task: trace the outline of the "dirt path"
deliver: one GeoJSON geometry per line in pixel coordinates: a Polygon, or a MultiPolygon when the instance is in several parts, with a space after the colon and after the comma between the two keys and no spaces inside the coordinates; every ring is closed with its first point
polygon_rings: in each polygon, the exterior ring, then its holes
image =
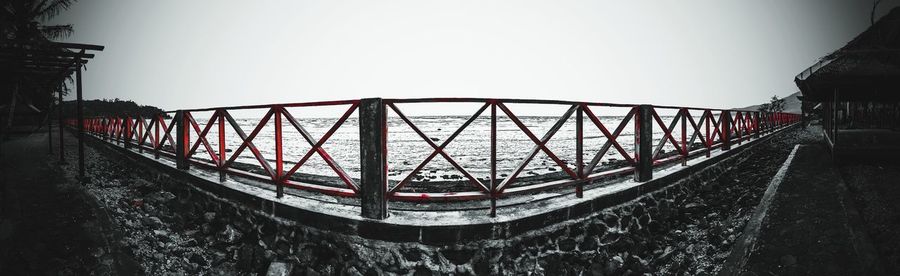
{"type": "Polygon", "coordinates": [[[3,143],[0,171],[2,186],[0,198],[0,262],[0,275],[113,275],[122,274],[133,275],[132,271],[119,265],[120,256],[116,256],[104,234],[103,215],[98,215],[98,208],[92,205],[93,199],[86,194],[78,182],[66,176],[54,155],[48,153],[46,132],[28,136],[16,137],[3,143]]]}

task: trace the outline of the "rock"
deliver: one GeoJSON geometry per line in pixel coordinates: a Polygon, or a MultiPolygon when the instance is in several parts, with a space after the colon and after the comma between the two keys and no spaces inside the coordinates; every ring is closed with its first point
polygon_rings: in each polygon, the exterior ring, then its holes
{"type": "Polygon", "coordinates": [[[179,246],[184,247],[191,247],[199,245],[199,244],[196,239],[191,238],[187,240],[180,243],[179,242],[179,246]]]}
{"type": "Polygon", "coordinates": [[[213,252],[212,250],[212,264],[210,265],[214,266],[218,265],[226,261],[229,257],[227,253],[218,250],[214,250],[213,252]]]}
{"type": "Polygon", "coordinates": [[[136,207],[137,208],[142,207],[144,203],[143,199],[137,198],[133,199],[132,198],[131,205],[132,207],[136,207]]]}
{"type": "Polygon", "coordinates": [[[664,227],[660,222],[656,221],[651,221],[651,222],[647,224],[650,232],[656,234],[662,233],[664,231],[664,227]]]}
{"type": "Polygon", "coordinates": [[[269,276],[290,276],[293,269],[293,264],[282,262],[272,261],[269,266],[266,275],[269,276]]]}
{"type": "Polygon", "coordinates": [[[707,207],[705,206],[707,205],[697,202],[692,202],[685,205],[684,208],[689,211],[695,211],[698,209],[707,207]]]}
{"type": "Polygon", "coordinates": [[[588,236],[601,236],[607,232],[608,231],[608,227],[602,222],[598,221],[592,223],[588,226],[587,233],[588,236]]]}
{"type": "Polygon", "coordinates": [[[214,212],[207,212],[202,216],[204,216],[204,220],[207,222],[212,222],[216,217],[216,213],[214,212]]]}
{"type": "Polygon", "coordinates": [[[482,256],[476,260],[474,262],[473,266],[472,266],[475,274],[478,275],[487,275],[498,274],[496,273],[492,273],[491,265],[491,261],[487,257],[482,254],[482,256]]]}
{"type": "Polygon", "coordinates": [[[614,274],[619,271],[624,265],[624,261],[621,256],[616,255],[612,257],[607,264],[604,271],[604,274],[609,275],[616,275],[618,274],[614,274]]]}
{"type": "Polygon", "coordinates": [[[595,237],[585,237],[584,241],[579,245],[579,249],[582,251],[595,251],[599,246],[599,242],[597,238],[595,237]]]}
{"type": "Polygon", "coordinates": [[[615,243],[620,239],[621,235],[621,234],[613,232],[609,232],[604,235],[601,239],[601,244],[606,245],[614,244],[615,243]]]}
{"type": "Polygon", "coordinates": [[[415,272],[412,274],[415,276],[429,276],[433,275],[433,272],[426,266],[422,265],[415,267],[415,272]]]}
{"type": "Polygon", "coordinates": [[[447,260],[456,265],[460,265],[468,263],[474,255],[474,250],[461,249],[459,250],[445,250],[440,252],[447,260]]]}
{"type": "Polygon", "coordinates": [[[645,214],[641,216],[640,216],[638,220],[641,226],[646,226],[650,223],[651,219],[650,215],[649,214],[645,214]]]}
{"type": "Polygon", "coordinates": [[[646,210],[643,205],[639,204],[636,204],[633,209],[632,212],[632,213],[635,217],[639,217],[645,214],[646,212],[646,210]]]}
{"type": "Polygon", "coordinates": [[[152,200],[158,202],[164,202],[162,203],[168,202],[176,198],[176,196],[170,192],[166,191],[160,191],[152,195],[152,200]]]}
{"type": "Polygon", "coordinates": [[[642,273],[643,272],[649,272],[650,270],[649,266],[649,262],[644,260],[639,257],[635,255],[630,255],[628,258],[628,264],[627,262],[628,269],[633,271],[636,272],[642,273]]]}
{"type": "Polygon", "coordinates": [[[346,268],[343,274],[343,275],[352,276],[363,276],[363,275],[356,267],[352,266],[349,266],[351,267],[346,268]]]}
{"type": "Polygon", "coordinates": [[[569,238],[565,238],[561,240],[558,243],[559,250],[564,251],[574,251],[576,247],[576,241],[573,239],[569,238]]]}
{"type": "Polygon", "coordinates": [[[598,262],[595,262],[590,265],[589,269],[590,273],[591,276],[605,276],[604,269],[604,265],[598,262]]]}
{"type": "Polygon", "coordinates": [[[796,257],[795,257],[792,255],[785,255],[780,258],[781,265],[785,267],[791,266],[796,264],[797,262],[796,257]]]}
{"type": "Polygon", "coordinates": [[[640,223],[636,217],[631,217],[631,223],[628,224],[627,228],[630,234],[631,233],[637,233],[640,229],[641,231],[642,227],[640,223]]]}
{"type": "Polygon", "coordinates": [[[209,263],[207,259],[202,255],[198,253],[192,253],[188,258],[189,261],[200,266],[207,266],[209,263]]]}
{"type": "Polygon", "coordinates": [[[229,224],[230,225],[226,225],[226,227],[219,235],[219,240],[225,243],[230,244],[234,244],[238,242],[243,237],[243,233],[236,229],[231,225],[229,224]]]}
{"type": "Polygon", "coordinates": [[[205,223],[201,225],[201,231],[204,235],[208,235],[212,233],[213,232],[213,228],[209,223],[205,223]]]}
{"type": "Polygon", "coordinates": [[[255,268],[256,261],[254,249],[252,246],[244,246],[239,249],[237,253],[237,257],[236,268],[243,271],[251,271],[255,268]]]}
{"type": "Polygon", "coordinates": [[[160,241],[164,242],[168,242],[171,241],[170,233],[168,231],[162,230],[153,230],[154,235],[158,237],[160,241]]]}
{"type": "Polygon", "coordinates": [[[408,261],[413,262],[417,262],[422,260],[422,258],[423,252],[417,248],[412,247],[414,248],[404,248],[399,251],[404,258],[408,261]]]}
{"type": "Polygon", "coordinates": [[[142,220],[142,224],[145,226],[155,229],[159,228],[163,226],[163,222],[157,217],[151,216],[147,216],[149,217],[144,217],[142,220]]]}
{"type": "Polygon", "coordinates": [[[673,253],[674,252],[675,252],[674,248],[671,246],[667,246],[662,252],[655,260],[655,262],[659,263],[663,263],[668,261],[668,259],[672,257],[673,253]]]}
{"type": "Polygon", "coordinates": [[[310,276],[318,276],[323,275],[318,272],[314,270],[311,268],[307,267],[306,270],[305,275],[310,276]]]}

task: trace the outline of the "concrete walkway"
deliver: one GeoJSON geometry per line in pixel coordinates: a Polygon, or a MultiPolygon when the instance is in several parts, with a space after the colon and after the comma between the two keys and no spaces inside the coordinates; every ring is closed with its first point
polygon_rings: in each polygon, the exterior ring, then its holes
{"type": "MultiPolygon", "coordinates": [[[[46,131],[26,136],[15,137],[2,143],[2,154],[0,158],[0,275],[85,275],[94,273],[103,275],[134,274],[132,269],[121,269],[118,259],[104,235],[111,232],[104,225],[103,217],[93,203],[93,199],[85,193],[81,184],[67,176],[58,163],[58,155],[49,154],[46,131]]],[[[69,135],[66,147],[74,150],[75,142],[69,135]]],[[[73,151],[68,151],[69,157],[73,157],[73,151]]]]}
{"type": "MultiPolygon", "coordinates": [[[[742,239],[750,239],[749,254],[738,255],[739,263],[725,264],[739,267],[737,275],[883,275],[877,256],[865,233],[860,218],[846,192],[846,188],[833,164],[827,149],[820,145],[801,145],[787,168],[787,172],[779,184],[767,212],[757,230],[743,233],[742,239]]],[[[754,228],[748,224],[748,229],[754,228]]],[[[732,254],[742,254],[736,251],[732,254]]]]}

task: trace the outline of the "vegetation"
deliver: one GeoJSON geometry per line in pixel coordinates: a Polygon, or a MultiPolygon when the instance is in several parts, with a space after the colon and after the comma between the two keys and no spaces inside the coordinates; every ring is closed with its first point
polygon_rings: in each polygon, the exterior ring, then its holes
{"type": "MultiPolygon", "coordinates": [[[[117,98],[115,99],[91,100],[87,100],[83,102],[84,115],[86,118],[102,116],[140,116],[146,118],[159,114],[164,111],[154,106],[139,105],[132,101],[123,101],[117,98]]],[[[75,114],[75,101],[70,101],[63,104],[63,110],[64,114],[75,114]]]]}
{"type": "MultiPolygon", "coordinates": [[[[44,25],[43,23],[51,19],[70,7],[76,0],[1,0],[0,5],[0,43],[12,41],[29,43],[28,49],[50,52],[65,51],[56,47],[52,47],[44,43],[69,37],[74,33],[73,26],[69,24],[61,25],[44,25]]],[[[4,102],[9,98],[10,109],[15,109],[16,103],[29,104],[43,110],[54,102],[54,92],[62,90],[65,95],[69,90],[65,80],[71,80],[71,76],[62,76],[48,79],[25,74],[1,74],[0,79],[0,94],[4,102]]]]}
{"type": "Polygon", "coordinates": [[[65,38],[71,35],[74,31],[71,24],[61,25],[42,25],[40,22],[48,20],[54,17],[64,10],[68,9],[75,1],[73,0],[44,0],[40,1],[32,0],[4,0],[0,5],[0,33],[3,33],[1,39],[6,39],[36,41],[49,41],[55,39],[65,38]]]}
{"type": "Polygon", "coordinates": [[[757,110],[764,112],[783,112],[785,107],[785,102],[784,98],[780,99],[776,96],[774,96],[770,99],[770,103],[765,103],[759,106],[757,110]]]}

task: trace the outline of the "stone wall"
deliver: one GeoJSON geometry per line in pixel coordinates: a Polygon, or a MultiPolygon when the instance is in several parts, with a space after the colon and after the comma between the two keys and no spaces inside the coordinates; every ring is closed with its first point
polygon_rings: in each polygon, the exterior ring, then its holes
{"type": "MultiPolygon", "coordinates": [[[[673,239],[674,225],[682,222],[694,209],[703,207],[690,202],[691,195],[744,159],[743,154],[736,154],[687,176],[672,184],[628,202],[579,218],[569,220],[503,240],[483,240],[451,245],[437,246],[411,242],[391,242],[361,238],[356,235],[310,227],[301,222],[274,217],[258,206],[224,198],[146,165],[145,169],[152,173],[140,175],[150,185],[159,185],[161,196],[149,197],[163,220],[169,221],[194,239],[198,246],[215,248],[217,257],[198,261],[201,267],[231,266],[239,272],[265,272],[270,266],[283,268],[295,275],[439,275],[536,274],[559,275],[630,275],[654,272],[673,255],[673,249],[666,245],[673,239]]],[[[108,146],[106,151],[116,158],[133,159],[108,146]]]]}

